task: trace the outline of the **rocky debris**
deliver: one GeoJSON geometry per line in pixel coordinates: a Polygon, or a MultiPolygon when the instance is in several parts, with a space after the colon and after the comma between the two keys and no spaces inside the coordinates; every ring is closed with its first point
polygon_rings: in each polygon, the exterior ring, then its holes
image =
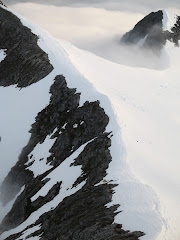
{"type": "Polygon", "coordinates": [[[34,83],[40,80],[46,76],[51,72],[53,68],[49,61],[48,56],[38,45],[38,37],[34,34],[27,27],[23,26],[20,20],[15,15],[8,11],[0,7],[0,49],[6,49],[6,55],[7,55],[0,65],[0,86],[5,86],[16,85],[19,87],[25,87],[34,83]]]}
{"type": "Polygon", "coordinates": [[[176,45],[178,45],[178,40],[180,40],[180,24],[179,26],[180,17],[178,17],[177,24],[176,22],[175,27],[172,28],[172,33],[168,31],[163,31],[163,27],[162,23],[163,17],[163,13],[160,9],[159,11],[151,13],[138,22],[132,30],[123,35],[121,39],[121,43],[133,45],[134,44],[138,44],[138,42],[144,39],[143,48],[148,48],[157,51],[161,50],[162,48],[165,44],[167,40],[173,41],[172,42],[176,45]]]}

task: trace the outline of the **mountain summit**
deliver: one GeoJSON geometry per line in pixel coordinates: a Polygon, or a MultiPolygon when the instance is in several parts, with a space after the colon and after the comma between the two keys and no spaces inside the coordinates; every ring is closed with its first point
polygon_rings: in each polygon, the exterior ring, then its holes
{"type": "Polygon", "coordinates": [[[172,42],[177,46],[179,46],[178,40],[180,40],[180,17],[167,11],[163,10],[159,10],[159,11],[151,13],[138,22],[132,30],[123,35],[121,39],[121,43],[130,44],[135,44],[141,47],[149,48],[157,50],[162,48],[165,44],[167,40],[168,40],[172,42]]]}

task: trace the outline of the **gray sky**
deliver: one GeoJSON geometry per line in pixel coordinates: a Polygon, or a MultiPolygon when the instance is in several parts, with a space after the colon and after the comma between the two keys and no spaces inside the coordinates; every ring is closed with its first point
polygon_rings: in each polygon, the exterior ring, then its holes
{"type": "Polygon", "coordinates": [[[137,12],[141,13],[146,14],[152,11],[154,11],[158,9],[171,8],[175,8],[180,9],[180,1],[178,0],[170,0],[172,1],[166,0],[120,0],[122,1],[116,0],[65,0],[30,0],[32,1],[24,0],[4,0],[5,4],[9,5],[17,3],[30,2],[38,3],[46,5],[64,6],[83,7],[93,7],[104,8],[109,10],[113,10],[137,12]]]}

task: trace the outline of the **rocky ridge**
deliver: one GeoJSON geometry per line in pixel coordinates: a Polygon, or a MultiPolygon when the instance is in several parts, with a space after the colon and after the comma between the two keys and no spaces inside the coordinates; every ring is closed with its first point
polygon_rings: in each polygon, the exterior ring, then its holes
{"type": "MultiPolygon", "coordinates": [[[[6,238],[7,239],[30,239],[34,236],[39,236],[40,239],[52,240],[57,239],[64,240],[69,239],[78,240],[83,239],[114,240],[119,239],[138,240],[144,233],[138,231],[134,232],[125,231],[121,224],[115,224],[114,221],[119,205],[115,205],[108,208],[106,206],[112,199],[114,184],[105,181],[100,184],[106,175],[107,168],[112,159],[109,149],[111,145],[111,137],[112,133],[105,130],[110,119],[100,105],[100,101],[90,102],[86,101],[81,107],[79,102],[80,98],[80,94],[74,89],[68,87],[64,75],[57,75],[49,91],[51,95],[49,103],[42,111],[38,113],[36,118],[30,129],[31,136],[28,143],[23,149],[16,164],[11,170],[3,182],[1,188],[0,200],[5,205],[11,201],[19,192],[20,194],[15,201],[13,207],[3,220],[0,226],[0,232],[2,233],[20,225],[33,214],[58,198],[59,194],[65,190],[74,192],[57,203],[50,211],[46,211],[31,225],[19,232],[6,238]],[[82,173],[73,183],[70,190],[63,188],[63,181],[56,181],[50,188],[44,197],[37,193],[50,181],[49,177],[51,173],[61,167],[64,162],[83,146],[82,150],[74,159],[69,167],[81,166],[82,173]],[[53,145],[49,148],[50,156],[46,159],[39,159],[33,156],[33,150],[39,143],[43,145],[47,137],[54,140],[53,145]],[[36,176],[30,170],[34,163],[39,161],[43,161],[51,168],[36,176]],[[24,230],[31,229],[39,226],[37,230],[23,238],[24,230]],[[32,198],[37,195],[36,199],[32,198]]],[[[47,54],[37,45],[38,37],[31,30],[24,26],[18,18],[12,13],[1,7],[0,8],[0,49],[5,49],[6,53],[6,57],[0,64],[0,86],[7,87],[14,85],[19,88],[25,88],[40,81],[52,71],[53,67],[50,62],[47,54]]]]}

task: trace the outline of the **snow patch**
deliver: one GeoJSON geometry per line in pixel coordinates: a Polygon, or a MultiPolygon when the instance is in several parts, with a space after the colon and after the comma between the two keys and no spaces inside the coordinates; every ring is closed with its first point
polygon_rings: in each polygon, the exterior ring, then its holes
{"type": "MultiPolygon", "coordinates": [[[[19,240],[26,239],[26,237],[35,232],[39,230],[40,230],[41,226],[40,228],[40,225],[36,225],[38,226],[35,226],[24,231],[22,235],[16,240],[19,240]]],[[[36,239],[39,240],[40,238],[41,237],[37,237],[36,235],[36,239]]],[[[35,238],[32,237],[30,238],[35,240],[35,238]]]]}
{"type": "MultiPolygon", "coordinates": [[[[44,178],[46,179],[50,179],[31,199],[31,201],[35,201],[39,196],[43,196],[42,197],[46,196],[50,189],[58,182],[62,181],[62,187],[65,191],[70,188],[72,188],[73,183],[75,182],[78,177],[82,174],[81,166],[69,166],[75,161],[73,160],[79,156],[79,155],[84,149],[86,145],[94,140],[95,139],[93,139],[84,144],[80,147],[71,155],[64,161],[54,170],[44,178]]],[[[60,192],[62,195],[62,191],[63,191],[61,188],[60,192]]],[[[65,195],[66,193],[64,192],[63,194],[65,195]]]]}
{"type": "Polygon", "coordinates": [[[175,25],[177,21],[177,15],[174,14],[168,11],[164,10],[163,11],[163,17],[162,21],[163,27],[163,31],[168,31],[172,33],[173,33],[172,30],[172,29],[175,25]]]}
{"type": "Polygon", "coordinates": [[[49,151],[49,150],[53,145],[56,139],[51,139],[51,136],[47,136],[45,140],[42,144],[37,144],[33,151],[28,155],[28,159],[29,159],[26,165],[28,165],[33,162],[33,164],[26,168],[33,172],[35,178],[39,175],[40,175],[51,169],[53,166],[49,164],[47,164],[47,158],[51,155],[49,151]]]}
{"type": "Polygon", "coordinates": [[[6,55],[6,50],[8,49],[0,49],[0,62],[1,62],[5,59],[6,55]]]}
{"type": "Polygon", "coordinates": [[[62,127],[62,129],[65,129],[67,125],[67,123],[65,123],[62,127]]]}

